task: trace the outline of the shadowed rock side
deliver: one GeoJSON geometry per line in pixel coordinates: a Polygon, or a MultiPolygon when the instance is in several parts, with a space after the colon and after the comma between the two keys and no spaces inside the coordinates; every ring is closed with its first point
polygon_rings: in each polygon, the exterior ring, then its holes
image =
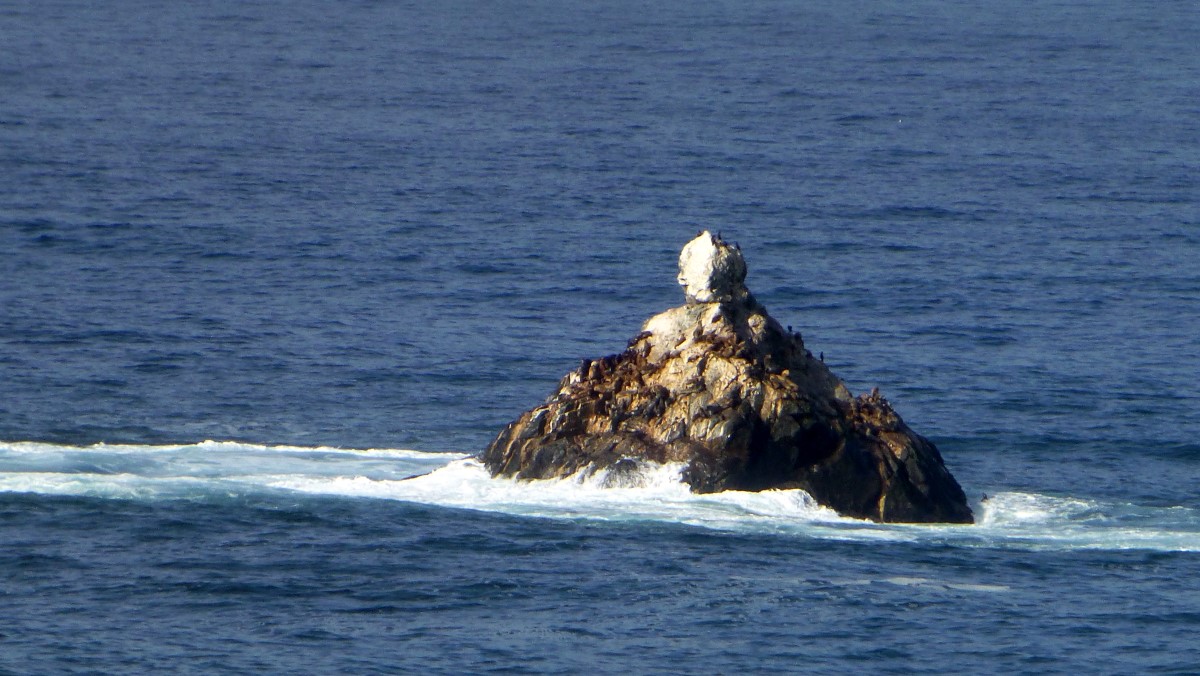
{"type": "Polygon", "coordinates": [[[963,490],[947,470],[935,445],[910,429],[877,392],[854,398],[839,379],[806,349],[800,335],[783,329],[744,287],[745,267],[740,251],[705,232],[686,246],[680,261],[680,281],[690,302],[651,318],[623,353],[585,362],[562,379],[557,393],[507,426],[480,457],[493,475],[530,479],[545,479],[603,470],[616,477],[643,461],[685,463],[683,478],[696,492],[800,488],[840,514],[884,522],[973,522],[963,490]]]}

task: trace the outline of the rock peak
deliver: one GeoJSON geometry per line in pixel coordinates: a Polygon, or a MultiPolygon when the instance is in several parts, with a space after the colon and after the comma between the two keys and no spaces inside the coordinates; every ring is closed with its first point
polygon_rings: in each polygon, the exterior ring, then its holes
{"type": "Polygon", "coordinates": [[[744,284],[747,272],[746,264],[739,247],[725,242],[718,236],[704,230],[684,246],[680,254],[677,281],[684,289],[688,303],[722,302],[745,296],[747,290],[744,284]]]}

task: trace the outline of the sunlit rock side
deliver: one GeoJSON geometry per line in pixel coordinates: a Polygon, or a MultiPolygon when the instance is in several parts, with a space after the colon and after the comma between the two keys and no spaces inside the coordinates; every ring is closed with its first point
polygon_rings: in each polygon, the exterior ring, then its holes
{"type": "Polygon", "coordinates": [[[684,463],[683,479],[697,492],[799,488],[842,515],[884,522],[973,522],[963,490],[945,467],[936,446],[907,426],[878,392],[854,398],[842,382],[807,350],[800,335],[781,328],[745,287],[746,265],[740,250],[705,231],[683,247],[678,278],[688,302],[650,318],[621,354],[586,361],[564,377],[554,395],[507,426],[480,457],[492,475],[538,480],[606,469],[611,476],[635,472],[643,463],[684,463]]]}

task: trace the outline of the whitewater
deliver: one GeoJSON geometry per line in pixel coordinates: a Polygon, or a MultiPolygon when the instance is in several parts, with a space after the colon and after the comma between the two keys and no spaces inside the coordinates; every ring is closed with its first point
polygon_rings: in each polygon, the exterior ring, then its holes
{"type": "Polygon", "coordinates": [[[352,449],[251,444],[212,440],[186,445],[97,445],[78,447],[32,442],[0,442],[0,491],[138,501],[218,502],[255,495],[285,500],[312,495],[368,500],[390,500],[527,517],[612,522],[651,522],[731,532],[866,542],[903,542],[1035,551],[1096,550],[1200,551],[1200,510],[1184,506],[1145,506],[1087,497],[1000,491],[974,503],[977,525],[881,524],[843,517],[817,504],[802,490],[695,494],[680,479],[681,465],[664,465],[616,481],[604,471],[548,481],[520,481],[492,477],[470,454],[396,449],[352,449]]]}

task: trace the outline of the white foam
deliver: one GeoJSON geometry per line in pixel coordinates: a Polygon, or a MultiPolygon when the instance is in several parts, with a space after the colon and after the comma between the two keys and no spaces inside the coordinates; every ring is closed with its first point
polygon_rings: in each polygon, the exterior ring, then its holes
{"type": "Polygon", "coordinates": [[[217,496],[268,489],[268,480],[282,476],[328,478],[350,474],[379,479],[400,478],[429,471],[466,454],[429,453],[404,449],[378,449],[364,450],[321,447],[270,446],[230,442],[207,441],[189,445],[118,445],[66,446],[34,442],[0,443],[0,491],[136,499],[217,496]]]}
{"type": "Polygon", "coordinates": [[[681,465],[658,465],[642,471],[631,485],[610,487],[610,478],[603,472],[585,473],[562,479],[531,482],[492,478],[481,464],[473,459],[462,459],[450,463],[428,474],[411,479],[377,481],[362,477],[346,477],[333,481],[311,477],[282,479],[271,483],[273,487],[312,493],[394,499],[447,506],[543,517],[633,521],[644,520],[667,521],[713,527],[733,527],[751,520],[793,519],[814,520],[837,520],[841,517],[815,503],[803,491],[772,491],[760,493],[729,492],[709,495],[694,494],[680,479],[681,465]]]}
{"type": "Polygon", "coordinates": [[[987,499],[980,504],[980,513],[977,520],[980,525],[996,527],[1013,527],[1043,524],[1055,521],[1078,519],[1096,511],[1097,505],[1093,502],[1072,498],[1057,498],[1049,496],[1013,492],[1015,493],[1002,493],[987,499]]]}
{"type": "Polygon", "coordinates": [[[253,490],[253,486],[248,485],[239,489],[233,481],[214,482],[210,480],[190,477],[154,478],[130,474],[97,474],[81,473],[67,474],[45,473],[0,473],[0,492],[11,492],[94,497],[110,499],[140,500],[145,501],[215,495],[217,486],[222,485],[221,493],[225,495],[244,494],[253,490]]]}
{"type": "Polygon", "coordinates": [[[288,492],[354,498],[396,500],[533,517],[620,522],[661,522],[734,532],[773,533],[834,540],[932,543],[958,546],[1027,549],[1139,549],[1200,552],[1200,511],[1185,507],[1160,508],[1019,492],[999,492],[976,507],[978,525],[886,525],[840,517],[799,490],[695,494],[680,480],[680,465],[644,466],[634,473],[585,472],[565,479],[529,482],[492,478],[480,463],[463,453],[429,453],[405,449],[358,449],[258,445],[207,440],[199,444],[150,446],[124,445],[65,446],[34,442],[0,443],[0,491],[143,500],[176,499],[222,499],[228,496],[288,492]]]}
{"type": "Polygon", "coordinates": [[[230,441],[207,440],[194,444],[172,445],[128,445],[99,443],[88,446],[70,446],[28,441],[12,442],[0,442],[0,453],[39,455],[67,453],[96,453],[142,455],[161,453],[184,453],[194,451],[203,451],[211,453],[239,453],[342,454],[354,456],[391,457],[421,460],[438,460],[443,461],[465,457],[463,453],[435,453],[405,449],[386,449],[382,448],[354,449],[321,446],[307,447],[284,445],[261,445],[230,441]]]}

